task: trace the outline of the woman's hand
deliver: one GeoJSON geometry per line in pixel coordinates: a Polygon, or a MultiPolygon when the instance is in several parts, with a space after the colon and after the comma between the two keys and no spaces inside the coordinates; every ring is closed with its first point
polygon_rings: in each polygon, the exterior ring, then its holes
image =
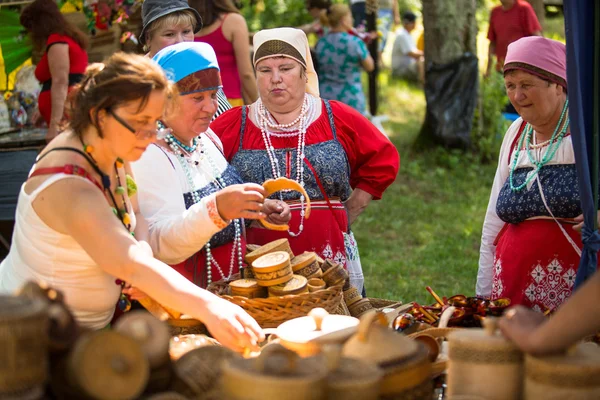
{"type": "Polygon", "coordinates": [[[137,288],[130,285],[131,284],[126,284],[122,290],[122,294],[123,293],[129,296],[131,300],[135,300],[137,301],[142,300],[148,297],[146,293],[137,288]]]}
{"type": "Polygon", "coordinates": [[[545,351],[538,343],[536,332],[548,319],[541,313],[534,311],[522,306],[515,306],[506,312],[504,317],[499,320],[499,328],[506,337],[511,340],[523,351],[532,354],[540,354],[545,351]]]}
{"type": "Polygon", "coordinates": [[[290,221],[291,217],[291,213],[289,205],[283,201],[266,199],[264,203],[262,211],[266,216],[265,221],[278,225],[285,225],[290,221]]]}
{"type": "Polygon", "coordinates": [[[254,183],[241,184],[228,186],[216,193],[216,202],[219,213],[224,220],[229,220],[241,218],[252,219],[260,219],[266,217],[262,211],[264,204],[266,192],[262,186],[254,183]]]}
{"type": "Polygon", "coordinates": [[[348,220],[350,227],[358,217],[366,208],[374,196],[365,191],[357,188],[352,193],[348,200],[344,203],[348,214],[348,220]]]}
{"type": "Polygon", "coordinates": [[[260,342],[264,341],[264,333],[256,321],[240,307],[223,299],[218,298],[205,304],[207,312],[202,321],[207,327],[213,337],[226,347],[236,351],[240,352],[247,348],[255,349],[260,342]]]}
{"type": "MultiPolygon", "coordinates": [[[[577,224],[573,226],[573,229],[577,231],[577,232],[581,232],[582,229],[584,224],[584,219],[583,214],[581,214],[579,215],[573,219],[575,223],[577,224]]],[[[597,215],[598,221],[598,226],[600,226],[600,213],[599,211],[597,215]]]]}

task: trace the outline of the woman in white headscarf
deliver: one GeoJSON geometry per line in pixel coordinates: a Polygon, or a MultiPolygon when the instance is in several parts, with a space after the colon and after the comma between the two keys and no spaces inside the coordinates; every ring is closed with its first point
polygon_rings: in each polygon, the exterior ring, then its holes
{"type": "MultiPolygon", "coordinates": [[[[354,243],[349,228],[372,199],[379,199],[385,190],[395,179],[399,166],[399,156],[393,144],[360,113],[340,102],[319,99],[318,77],[315,72],[306,36],[303,31],[291,27],[259,31],[254,37],[254,65],[260,97],[253,105],[235,108],[225,113],[210,125],[222,141],[226,158],[238,171],[245,182],[261,183],[268,179],[286,176],[302,184],[311,199],[312,211],[310,219],[304,219],[305,199],[297,192],[281,192],[281,198],[290,204],[292,215],[289,232],[273,231],[261,228],[248,229],[248,243],[263,244],[282,237],[288,238],[295,255],[307,251],[314,251],[324,258],[333,259],[345,265],[356,258],[356,252],[346,251],[346,244],[354,243]]],[[[361,288],[362,284],[360,270],[355,273],[351,270],[351,283],[361,288]]]]}

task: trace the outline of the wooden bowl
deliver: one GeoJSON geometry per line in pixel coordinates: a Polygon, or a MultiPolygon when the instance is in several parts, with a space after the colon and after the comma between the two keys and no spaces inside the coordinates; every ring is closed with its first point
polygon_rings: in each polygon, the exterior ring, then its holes
{"type": "Polygon", "coordinates": [[[277,251],[260,257],[253,261],[252,266],[255,278],[260,286],[268,287],[285,283],[292,279],[293,273],[290,263],[290,257],[288,253],[284,251],[277,251]]]}

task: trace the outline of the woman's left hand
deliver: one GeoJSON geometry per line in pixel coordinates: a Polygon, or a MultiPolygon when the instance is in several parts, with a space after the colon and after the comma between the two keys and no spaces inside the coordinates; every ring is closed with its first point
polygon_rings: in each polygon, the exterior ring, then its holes
{"type": "Polygon", "coordinates": [[[267,199],[264,203],[262,211],[266,216],[265,220],[271,223],[278,225],[285,225],[290,221],[291,217],[291,213],[289,205],[283,201],[267,199]]]}

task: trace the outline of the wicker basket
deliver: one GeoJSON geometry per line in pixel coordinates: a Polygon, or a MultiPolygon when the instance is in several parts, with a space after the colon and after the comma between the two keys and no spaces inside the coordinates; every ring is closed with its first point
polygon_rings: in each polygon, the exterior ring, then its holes
{"type": "Polygon", "coordinates": [[[401,306],[402,306],[402,302],[399,302],[390,300],[375,298],[369,298],[369,300],[374,309],[378,309],[379,310],[385,308],[390,308],[395,309],[401,306]]]}
{"type": "MultiPolygon", "coordinates": [[[[291,319],[308,315],[309,311],[316,307],[321,307],[333,314],[340,304],[343,297],[342,292],[342,286],[336,286],[313,292],[296,295],[291,295],[276,297],[250,299],[245,297],[235,296],[228,295],[228,284],[224,281],[212,282],[207,289],[213,293],[241,307],[257,321],[262,328],[274,328],[278,326],[282,323],[291,319]]],[[[238,279],[239,275],[234,275],[231,279],[238,279]]]]}

